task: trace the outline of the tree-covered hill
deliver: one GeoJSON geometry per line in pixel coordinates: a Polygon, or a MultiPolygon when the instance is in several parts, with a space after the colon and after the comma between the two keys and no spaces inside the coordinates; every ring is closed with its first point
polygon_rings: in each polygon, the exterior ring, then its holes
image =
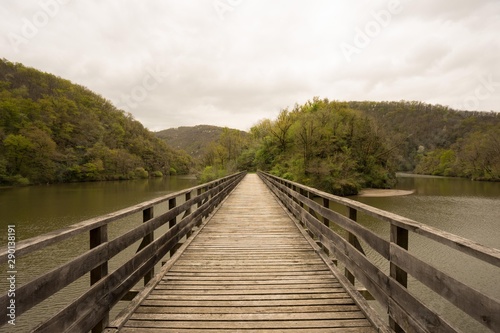
{"type": "Polygon", "coordinates": [[[433,105],[420,102],[401,101],[397,102],[368,102],[348,102],[351,108],[362,111],[382,127],[397,147],[398,169],[404,171],[413,171],[417,173],[450,176],[458,176],[481,180],[500,180],[500,113],[492,112],[457,111],[441,105],[433,105]]]}
{"type": "MultiPolygon", "coordinates": [[[[198,160],[202,159],[206,154],[212,144],[213,145],[217,141],[224,132],[225,128],[216,126],[206,125],[198,125],[196,126],[185,126],[163,130],[155,133],[160,138],[176,149],[180,149],[185,151],[192,157],[198,160]]],[[[239,131],[241,135],[249,135],[247,132],[239,131]]]]}
{"type": "Polygon", "coordinates": [[[174,173],[188,173],[191,165],[191,159],[186,153],[178,151],[170,147],[128,114],[116,108],[107,100],[84,87],[50,74],[2,59],[0,63],[0,184],[19,184],[122,179],[128,179],[174,173]]]}
{"type": "Polygon", "coordinates": [[[428,174],[465,177],[486,180],[500,180],[500,117],[499,113],[466,112],[453,110],[439,105],[431,105],[418,102],[341,102],[315,98],[302,105],[297,105],[291,110],[283,109],[275,119],[263,119],[250,130],[251,137],[243,136],[234,131],[227,129],[222,133],[216,142],[210,145],[202,161],[204,169],[202,175],[208,178],[243,169],[249,170],[258,169],[336,194],[344,195],[355,194],[361,187],[390,187],[395,184],[395,171],[407,171],[428,174]]]}
{"type": "Polygon", "coordinates": [[[376,122],[359,112],[349,107],[348,103],[314,99],[302,105],[296,105],[293,110],[282,110],[275,120],[263,120],[251,129],[255,142],[249,148],[254,152],[256,168],[267,170],[276,175],[336,194],[344,195],[355,194],[363,187],[391,187],[395,181],[394,149],[390,140],[376,122]]]}

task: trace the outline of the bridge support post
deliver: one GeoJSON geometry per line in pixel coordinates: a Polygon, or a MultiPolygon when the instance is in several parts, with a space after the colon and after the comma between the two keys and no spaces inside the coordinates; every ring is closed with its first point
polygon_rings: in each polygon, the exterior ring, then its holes
{"type": "MultiPolygon", "coordinates": [[[[408,230],[397,226],[391,223],[390,237],[390,241],[395,244],[408,251],[408,230]]],[[[407,288],[407,272],[402,269],[396,265],[391,261],[390,264],[390,276],[394,279],[404,287],[407,288]]],[[[389,318],[389,323],[391,328],[397,333],[404,332],[404,331],[390,315],[389,318]]]]}
{"type": "MultiPolygon", "coordinates": [[[[148,221],[154,217],[154,209],[155,208],[152,207],[145,209],[143,211],[143,223],[148,221]]],[[[154,232],[149,233],[151,234],[146,235],[143,239],[142,243],[146,246],[153,242],[154,240],[154,232]]],[[[145,274],[144,279],[144,285],[146,285],[154,276],[154,266],[150,271],[145,274]]]]}
{"type": "MultiPolygon", "coordinates": [[[[108,241],[107,225],[104,225],[97,228],[90,230],[90,250],[108,241]]],[[[93,285],[108,274],[108,263],[107,261],[90,271],[90,285],[93,285]]],[[[109,312],[106,312],[104,316],[100,322],[92,329],[92,333],[101,333],[109,323],[109,312]]]]}
{"type": "MultiPolygon", "coordinates": [[[[324,198],[322,199],[323,203],[323,207],[329,209],[330,204],[330,200],[328,198],[324,198]]],[[[328,227],[330,226],[330,222],[329,219],[323,216],[323,224],[328,227]]],[[[322,245],[322,249],[328,256],[330,255],[330,251],[329,250],[326,246],[322,245]]]]}
{"type": "MultiPolygon", "coordinates": [[[[183,216],[183,218],[186,217],[191,214],[192,211],[191,206],[190,208],[186,210],[183,216]]],[[[185,200],[186,202],[190,200],[191,200],[191,192],[189,192],[185,194],[185,200]]],[[[186,237],[189,238],[193,232],[192,229],[187,233],[186,237]]]]}
{"type": "MultiPolygon", "coordinates": [[[[350,219],[355,222],[357,221],[357,210],[353,209],[354,208],[349,207],[348,214],[350,219]]],[[[346,277],[353,286],[355,285],[355,278],[353,274],[346,268],[345,269],[345,275],[346,277]]],[[[348,242],[356,247],[356,243],[360,243],[359,242],[356,237],[356,236],[349,232],[348,233],[348,242]]]]}
{"type": "MultiPolygon", "coordinates": [[[[168,200],[168,206],[169,210],[170,210],[176,207],[177,203],[177,201],[175,197],[173,198],[168,200]]],[[[169,219],[169,227],[170,229],[174,227],[176,224],[177,217],[173,217],[170,221],[169,219]]],[[[172,249],[169,254],[170,254],[170,258],[175,252],[175,249],[172,249]]]]}

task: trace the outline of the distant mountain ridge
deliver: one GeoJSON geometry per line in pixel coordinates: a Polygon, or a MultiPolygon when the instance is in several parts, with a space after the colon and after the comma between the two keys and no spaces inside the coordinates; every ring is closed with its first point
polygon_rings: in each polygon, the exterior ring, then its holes
{"type": "MultiPolygon", "coordinates": [[[[155,135],[166,142],[170,146],[176,149],[184,150],[186,152],[192,157],[198,159],[202,158],[207,151],[210,144],[216,142],[222,134],[224,127],[221,127],[209,125],[198,125],[196,126],[183,126],[176,128],[171,128],[156,132],[155,135]]],[[[247,132],[239,131],[245,135],[249,135],[247,132]]]]}

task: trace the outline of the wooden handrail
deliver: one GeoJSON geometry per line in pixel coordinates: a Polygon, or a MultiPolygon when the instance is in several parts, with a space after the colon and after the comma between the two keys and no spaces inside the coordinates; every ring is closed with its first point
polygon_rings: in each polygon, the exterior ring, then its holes
{"type": "MultiPolygon", "coordinates": [[[[169,200],[196,191],[198,195],[201,191],[214,186],[219,182],[224,182],[236,175],[232,175],[217,180],[190,188],[168,194],[164,196],[140,203],[136,205],[101,216],[89,219],[45,234],[21,241],[16,244],[16,258],[21,257],[45,247],[68,239],[80,234],[134,214],[145,210],[169,200]]],[[[0,264],[7,262],[7,250],[0,251],[0,264]]]]}
{"type": "MultiPolygon", "coordinates": [[[[90,272],[91,285],[87,291],[56,314],[35,328],[35,332],[87,332],[91,329],[95,332],[101,332],[106,326],[109,319],[109,310],[135,286],[137,282],[144,278],[145,284],[152,278],[154,267],[169,251],[174,251],[183,237],[191,234],[193,227],[199,225],[242,179],[246,173],[238,173],[212,182],[177,192],[99,217],[87,220],[59,230],[17,243],[16,258],[44,249],[48,246],[74,237],[89,231],[89,249],[79,256],[54,269],[39,276],[16,289],[16,318],[28,310],[86,274],[90,272]],[[112,240],[108,240],[107,229],[109,224],[141,211],[143,218],[134,229],[123,232],[112,240]],[[108,273],[108,260],[142,239],[142,241],[135,255],[112,272],[108,273]],[[166,201],[170,204],[168,211],[153,218],[153,207],[166,201]],[[169,226],[168,230],[155,240],[153,232],[165,224],[169,226]]],[[[0,296],[0,306],[6,308],[10,299],[7,293],[0,296]]],[[[7,252],[2,250],[0,262],[6,262],[7,252]]],[[[0,326],[6,324],[8,317],[4,316],[0,319],[0,326]]]]}
{"type": "Polygon", "coordinates": [[[312,233],[322,247],[334,255],[346,268],[346,277],[353,283],[355,278],[369,291],[374,298],[386,308],[390,318],[391,327],[397,332],[457,332],[456,328],[407,290],[408,274],[428,287],[437,294],[474,319],[493,331],[500,331],[500,301],[492,298],[459,281],[455,278],[413,255],[408,249],[408,238],[412,232],[478,259],[500,269],[500,250],[487,247],[472,241],[412,220],[349,199],[336,196],[265,173],[258,172],[262,179],[300,223],[312,233]],[[356,222],[357,213],[363,213],[390,225],[390,237],[383,238],[356,222]],[[389,274],[382,270],[365,255],[358,238],[388,261],[390,267],[389,274]],[[330,201],[348,208],[347,217],[329,209],[330,201]],[[348,232],[347,240],[329,227],[334,223],[348,232]],[[311,198],[319,197],[321,204],[311,198]]]}

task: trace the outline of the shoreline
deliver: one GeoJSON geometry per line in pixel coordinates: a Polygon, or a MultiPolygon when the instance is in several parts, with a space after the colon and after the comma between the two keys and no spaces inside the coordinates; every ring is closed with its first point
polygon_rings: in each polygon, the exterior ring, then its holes
{"type": "Polygon", "coordinates": [[[416,191],[414,190],[408,190],[386,189],[373,189],[370,188],[366,189],[362,189],[357,195],[357,196],[362,197],[382,197],[399,196],[403,196],[412,194],[416,191]]]}

